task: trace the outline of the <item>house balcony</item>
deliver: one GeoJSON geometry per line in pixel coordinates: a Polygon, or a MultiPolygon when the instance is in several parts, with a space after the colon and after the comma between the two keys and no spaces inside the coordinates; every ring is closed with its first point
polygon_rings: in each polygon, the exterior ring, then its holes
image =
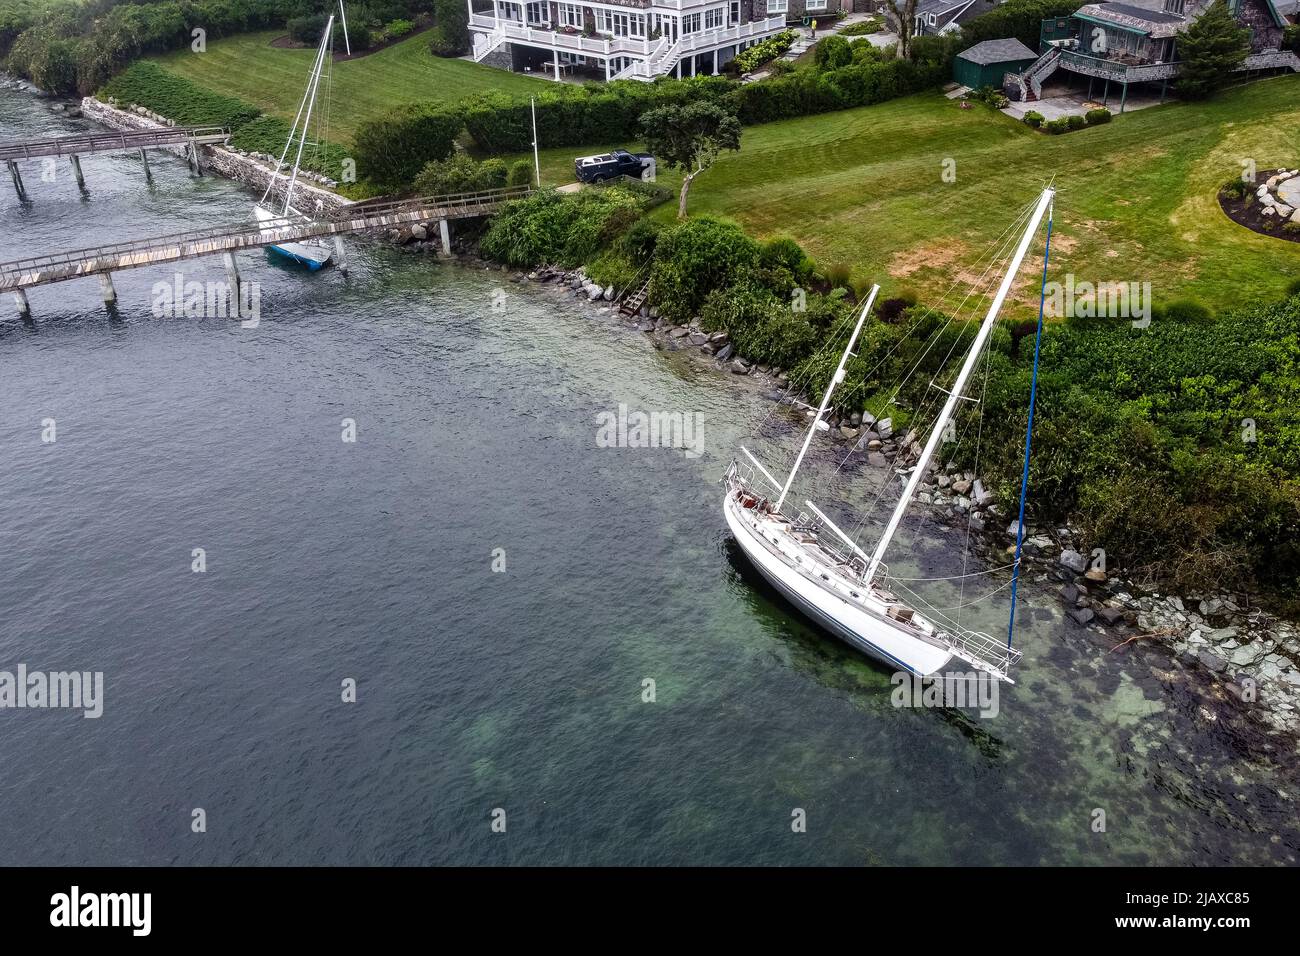
{"type": "MultiPolygon", "coordinates": [[[[683,34],[674,41],[666,37],[620,36],[598,33],[589,36],[572,28],[554,29],[546,25],[531,25],[472,12],[469,24],[470,29],[484,38],[476,43],[474,58],[478,59],[501,43],[515,43],[560,53],[608,61],[618,59],[630,61],[611,77],[618,78],[651,79],[667,73],[684,58],[696,54],[704,54],[735,45],[750,45],[782,31],[786,26],[784,16],[778,16],[683,34]]],[[[665,6],[665,0],[652,0],[655,10],[665,6]]],[[[681,0],[683,7],[690,5],[690,0],[681,0]]]]}
{"type": "Polygon", "coordinates": [[[1144,62],[1139,58],[1121,54],[1105,57],[1092,56],[1062,47],[1057,67],[1079,74],[1128,84],[1142,82],[1160,81],[1172,78],[1177,74],[1180,65],[1178,61],[1164,63],[1158,62],[1144,62]]]}

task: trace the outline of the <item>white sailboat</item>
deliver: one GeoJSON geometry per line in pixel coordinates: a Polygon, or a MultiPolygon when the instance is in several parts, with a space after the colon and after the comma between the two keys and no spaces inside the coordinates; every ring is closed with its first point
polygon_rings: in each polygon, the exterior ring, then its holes
{"type": "MultiPolygon", "coordinates": [[[[328,19],[299,109],[277,166],[260,201],[253,208],[254,215],[264,232],[284,226],[287,218],[310,218],[293,206],[294,190],[297,184],[303,152],[315,107],[320,81],[331,55],[334,18],[332,14],[328,19]],[[279,181],[287,178],[282,206],[277,210],[271,207],[271,193],[279,181]],[[284,172],[289,151],[297,139],[297,148],[291,172],[284,172]]],[[[329,262],[332,253],[326,243],[310,240],[278,243],[267,246],[272,252],[316,271],[329,262]]]]}
{"type": "Polygon", "coordinates": [[[927,470],[961,399],[1035,233],[1052,204],[1054,189],[1043,190],[999,287],[874,552],[868,554],[809,500],[806,511],[785,508],[788,494],[815,434],[826,427],[822,420],[879,289],[873,287],[785,483],[778,482],[746,448],[741,448],[750,465],[734,459],[722,479],[726,489],[723,509],[730,531],[749,560],[784,597],[817,623],[852,646],[890,666],[923,678],[941,675],[955,658],[998,680],[1012,682],[1010,673],[1022,653],[987,634],[930,620],[886,589],[888,570],[882,559],[927,470]]]}

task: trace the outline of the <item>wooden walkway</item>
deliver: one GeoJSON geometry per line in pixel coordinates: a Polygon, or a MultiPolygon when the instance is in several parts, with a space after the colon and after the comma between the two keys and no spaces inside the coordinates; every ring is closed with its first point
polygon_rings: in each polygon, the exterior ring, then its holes
{"type": "Polygon", "coordinates": [[[482,216],[496,212],[504,202],[525,196],[532,190],[528,185],[494,190],[406,200],[358,203],[340,208],[322,219],[288,217],[261,223],[249,221],[154,238],[57,253],[0,263],[0,291],[19,294],[21,309],[25,304],[24,289],[66,280],[245,249],[327,236],[368,232],[439,220],[443,225],[443,252],[450,252],[446,221],[482,216]]]}
{"type": "Polygon", "coordinates": [[[230,136],[229,129],[213,126],[177,127],[94,133],[32,141],[0,143],[0,162],[55,156],[73,156],[87,153],[138,149],[183,144],[211,145],[226,142],[230,136]]]}

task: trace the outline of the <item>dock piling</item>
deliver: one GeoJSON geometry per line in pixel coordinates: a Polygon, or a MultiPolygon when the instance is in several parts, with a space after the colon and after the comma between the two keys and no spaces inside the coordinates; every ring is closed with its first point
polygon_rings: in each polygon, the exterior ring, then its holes
{"type": "Polygon", "coordinates": [[[105,305],[111,305],[115,303],[117,298],[114,286],[112,280],[111,273],[105,272],[100,274],[101,294],[105,305]]]}
{"type": "Polygon", "coordinates": [[[227,272],[231,294],[230,298],[233,317],[239,317],[240,301],[240,276],[233,252],[226,251],[221,254],[227,272]]]}
{"type": "Polygon", "coordinates": [[[13,181],[17,196],[20,202],[26,202],[28,198],[24,186],[19,169],[15,161],[9,160],[7,163],[13,181]]]}
{"type": "Polygon", "coordinates": [[[440,235],[442,256],[451,257],[452,252],[449,227],[449,222],[446,218],[439,220],[440,235]]]}
{"type": "Polygon", "coordinates": [[[341,236],[335,234],[333,241],[336,268],[343,274],[346,275],[348,271],[345,249],[341,236]]]}
{"type": "Polygon", "coordinates": [[[145,177],[147,182],[152,182],[151,170],[147,156],[147,151],[145,148],[141,147],[139,151],[144,170],[145,177]]]}
{"type": "Polygon", "coordinates": [[[14,299],[20,316],[25,318],[31,315],[30,304],[24,289],[18,289],[14,291],[14,299]]]}
{"type": "Polygon", "coordinates": [[[86,186],[83,173],[78,155],[72,153],[69,157],[79,189],[84,192],[86,191],[86,186]]]}

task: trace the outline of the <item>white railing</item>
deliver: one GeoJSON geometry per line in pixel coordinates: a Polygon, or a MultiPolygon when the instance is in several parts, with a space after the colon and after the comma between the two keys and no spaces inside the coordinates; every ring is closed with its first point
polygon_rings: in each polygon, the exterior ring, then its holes
{"type": "Polygon", "coordinates": [[[475,34],[473,47],[472,58],[474,62],[480,62],[487,56],[499,47],[505,40],[504,31],[495,30],[485,34],[475,34]]]}
{"type": "MultiPolygon", "coordinates": [[[[499,30],[506,39],[573,53],[606,56],[622,54],[637,54],[649,60],[652,54],[651,41],[647,38],[597,36],[589,37],[580,34],[532,28],[519,23],[471,13],[469,26],[475,30],[495,32],[499,30]]],[[[780,16],[724,28],[708,30],[682,36],[674,46],[679,54],[723,46],[735,41],[767,36],[785,30],[785,19],[780,16]]]]}

